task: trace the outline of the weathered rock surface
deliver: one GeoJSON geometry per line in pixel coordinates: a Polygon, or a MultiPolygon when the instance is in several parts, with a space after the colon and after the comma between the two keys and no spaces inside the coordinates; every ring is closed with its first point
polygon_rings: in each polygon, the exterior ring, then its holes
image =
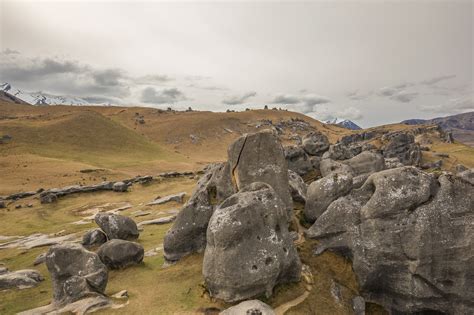
{"type": "Polygon", "coordinates": [[[82,245],[87,247],[90,246],[99,246],[107,242],[107,236],[102,230],[97,228],[89,231],[84,234],[82,242],[82,245]]]}
{"type": "Polygon", "coordinates": [[[189,254],[196,252],[202,252],[206,245],[206,232],[208,224],[216,205],[235,192],[231,182],[229,163],[212,164],[200,179],[192,195],[181,211],[178,213],[173,226],[166,234],[164,240],[164,255],[167,260],[171,261],[175,261],[189,254]]]}
{"type": "Polygon", "coordinates": [[[103,296],[107,284],[108,276],[108,272],[106,267],[100,260],[98,255],[92,252],[88,251],[79,244],[65,244],[52,246],[49,250],[46,257],[46,264],[51,276],[53,287],[53,302],[52,304],[59,307],[79,300],[86,297],[95,296],[103,296]]]}
{"type": "Polygon", "coordinates": [[[107,242],[100,247],[97,253],[99,255],[100,259],[108,268],[113,269],[122,269],[127,267],[131,265],[138,264],[142,262],[144,255],[144,249],[141,245],[137,243],[119,239],[114,239],[108,242],[107,242]]]}
{"type": "Polygon", "coordinates": [[[207,232],[207,244],[204,256],[203,271],[205,282],[211,296],[230,302],[242,300],[254,297],[263,293],[270,296],[275,285],[299,280],[301,271],[301,264],[287,227],[288,226],[285,206],[274,189],[269,184],[257,182],[243,188],[237,193],[226,199],[216,210],[211,218],[207,232]]]}
{"type": "Polygon", "coordinates": [[[97,224],[105,233],[109,239],[114,239],[133,240],[139,238],[139,232],[136,224],[131,218],[124,216],[116,214],[106,213],[98,213],[94,219],[97,224]]]}
{"type": "Polygon", "coordinates": [[[307,236],[320,240],[319,253],[328,248],[337,251],[352,258],[354,271],[357,275],[362,294],[366,300],[380,304],[393,313],[418,313],[470,314],[474,312],[474,279],[473,275],[474,257],[474,185],[456,176],[449,174],[441,175],[437,180],[432,176],[411,167],[386,170],[372,174],[362,187],[354,190],[348,195],[333,202],[315,223],[307,232],[307,236]]]}
{"type": "Polygon", "coordinates": [[[187,194],[185,192],[181,192],[181,193],[174,194],[159,198],[158,198],[151,202],[146,205],[158,205],[173,201],[175,202],[182,203],[185,195],[187,194]]]}
{"type": "Polygon", "coordinates": [[[324,177],[323,178],[313,182],[308,186],[307,197],[304,212],[306,218],[309,222],[313,222],[323,213],[332,202],[338,198],[347,194],[351,191],[353,183],[353,177],[351,173],[345,172],[338,172],[336,171],[324,177]]]}
{"type": "Polygon", "coordinates": [[[333,145],[330,145],[329,150],[323,154],[323,159],[329,158],[335,160],[346,160],[351,158],[357,155],[362,152],[362,147],[359,143],[352,144],[337,143],[333,145]]]}
{"type": "Polygon", "coordinates": [[[341,162],[351,167],[354,176],[353,183],[353,187],[358,188],[363,184],[370,174],[383,170],[385,167],[385,163],[384,159],[382,155],[378,153],[370,151],[362,151],[361,153],[350,159],[341,162]]]}
{"type": "Polygon", "coordinates": [[[288,165],[288,169],[295,172],[301,176],[305,175],[313,170],[314,170],[314,166],[310,158],[306,152],[302,148],[298,146],[289,146],[285,148],[285,157],[287,161],[288,165]]]}
{"type": "Polygon", "coordinates": [[[258,300],[247,300],[229,308],[219,313],[219,315],[276,315],[272,308],[268,305],[258,300]]]}
{"type": "Polygon", "coordinates": [[[458,175],[459,177],[473,185],[474,185],[474,169],[468,169],[458,173],[458,175]]]}
{"type": "Polygon", "coordinates": [[[138,227],[140,227],[144,225],[157,225],[166,224],[172,222],[176,219],[176,216],[174,215],[170,215],[172,216],[168,216],[155,219],[147,220],[142,221],[138,223],[138,227]]]}
{"type": "Polygon", "coordinates": [[[308,134],[303,137],[302,142],[302,146],[305,151],[310,155],[316,155],[320,156],[326,151],[329,149],[329,141],[327,137],[323,134],[317,131],[308,134]]]}
{"type": "Polygon", "coordinates": [[[305,203],[306,201],[307,190],[307,186],[305,182],[303,180],[298,174],[291,170],[288,170],[289,182],[290,189],[291,191],[291,195],[294,201],[305,203]]]}
{"type": "Polygon", "coordinates": [[[22,289],[29,288],[37,286],[40,282],[44,280],[44,279],[38,271],[30,269],[20,270],[9,272],[6,268],[5,271],[0,274],[0,290],[15,289],[22,289]]]}
{"type": "Polygon", "coordinates": [[[128,191],[128,189],[130,185],[121,181],[117,182],[115,182],[112,186],[112,190],[116,192],[124,192],[128,191]]]}
{"type": "Polygon", "coordinates": [[[277,136],[269,132],[260,132],[246,135],[236,140],[228,149],[228,162],[230,165],[232,180],[236,191],[254,182],[263,182],[268,184],[272,187],[284,203],[288,219],[290,218],[293,210],[293,204],[289,189],[288,168],[285,158],[283,148],[277,136]]]}
{"type": "Polygon", "coordinates": [[[384,158],[398,158],[401,163],[405,165],[420,165],[422,155],[419,144],[415,143],[415,140],[413,135],[409,133],[401,132],[395,132],[383,136],[382,139],[384,141],[388,141],[388,143],[382,147],[384,158]]]}

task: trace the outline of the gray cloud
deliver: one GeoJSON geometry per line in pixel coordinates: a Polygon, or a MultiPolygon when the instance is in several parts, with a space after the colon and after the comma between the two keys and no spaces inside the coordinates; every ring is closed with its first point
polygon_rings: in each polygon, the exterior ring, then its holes
{"type": "Polygon", "coordinates": [[[103,86],[115,86],[120,85],[122,84],[121,79],[122,81],[125,77],[122,70],[118,69],[107,69],[105,70],[97,70],[91,71],[92,75],[93,78],[96,83],[103,86]]]}
{"type": "Polygon", "coordinates": [[[474,95],[469,95],[464,97],[451,99],[446,102],[433,105],[423,105],[418,108],[422,111],[436,113],[450,114],[454,113],[458,113],[470,111],[474,111],[474,95]]]}
{"type": "Polygon", "coordinates": [[[448,80],[456,77],[456,75],[452,74],[454,75],[444,75],[436,77],[422,81],[419,83],[426,85],[432,85],[438,83],[438,82],[448,80]]]}
{"type": "Polygon", "coordinates": [[[141,101],[145,103],[158,104],[168,104],[175,103],[181,100],[185,100],[186,98],[182,92],[176,88],[172,88],[160,90],[156,90],[155,88],[151,87],[147,87],[142,91],[141,96],[141,101]]]}
{"type": "Polygon", "coordinates": [[[174,78],[172,78],[166,75],[160,75],[154,74],[156,75],[147,75],[138,77],[133,79],[133,81],[137,84],[156,84],[168,82],[174,80],[174,78]]]}
{"type": "Polygon", "coordinates": [[[342,109],[328,108],[330,107],[325,106],[315,108],[315,111],[310,113],[310,115],[321,121],[335,120],[335,118],[353,120],[359,120],[363,118],[363,116],[360,110],[354,107],[349,107],[342,109]]]}
{"type": "Polygon", "coordinates": [[[1,53],[1,54],[8,55],[20,54],[20,52],[16,50],[13,50],[9,48],[4,49],[1,53]]]}
{"type": "Polygon", "coordinates": [[[276,104],[296,104],[301,102],[300,98],[298,96],[287,94],[280,94],[275,97],[271,103],[276,104]]]}
{"type": "Polygon", "coordinates": [[[309,94],[304,96],[300,99],[304,102],[305,105],[312,106],[327,103],[331,101],[327,98],[319,95],[311,94],[309,94]]]}
{"type": "Polygon", "coordinates": [[[230,96],[221,101],[223,102],[222,103],[229,105],[236,105],[245,103],[248,99],[257,95],[257,93],[253,91],[251,91],[240,95],[238,95],[230,96]]]}
{"type": "Polygon", "coordinates": [[[399,102],[406,103],[410,102],[416,98],[419,94],[418,92],[411,92],[401,91],[396,94],[391,96],[390,99],[394,100],[399,102]]]}

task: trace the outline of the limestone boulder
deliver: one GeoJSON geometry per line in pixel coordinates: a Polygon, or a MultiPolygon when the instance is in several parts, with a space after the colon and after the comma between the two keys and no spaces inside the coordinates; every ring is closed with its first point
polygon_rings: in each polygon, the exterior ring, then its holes
{"type": "Polygon", "coordinates": [[[116,214],[106,213],[98,213],[95,217],[95,222],[107,236],[108,239],[113,239],[134,240],[139,237],[139,233],[136,222],[128,217],[116,214]]]}
{"type": "Polygon", "coordinates": [[[122,269],[132,265],[138,264],[143,261],[144,253],[144,248],[139,244],[134,242],[123,240],[117,239],[113,239],[106,243],[101,246],[97,252],[101,261],[110,269],[122,269]]]}

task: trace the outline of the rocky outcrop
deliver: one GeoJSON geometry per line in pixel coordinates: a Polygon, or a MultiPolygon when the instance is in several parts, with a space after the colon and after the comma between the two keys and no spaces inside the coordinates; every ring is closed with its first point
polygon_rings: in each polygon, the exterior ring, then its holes
{"type": "Polygon", "coordinates": [[[294,201],[304,203],[306,202],[307,190],[307,186],[306,184],[300,176],[296,173],[288,169],[289,183],[292,198],[294,201]]]}
{"type": "Polygon", "coordinates": [[[261,132],[243,136],[230,145],[228,152],[228,162],[230,167],[232,182],[236,191],[254,182],[262,182],[270,184],[281,199],[287,212],[287,218],[291,217],[293,206],[288,183],[288,167],[285,158],[283,148],[277,136],[269,132],[261,132]]]}
{"type": "Polygon", "coordinates": [[[355,189],[348,195],[335,200],[307,232],[308,237],[320,240],[319,252],[329,249],[338,251],[352,259],[353,267],[358,279],[362,294],[366,300],[380,304],[393,313],[425,313],[430,312],[450,314],[468,314],[474,312],[474,294],[471,289],[474,285],[472,274],[474,243],[474,185],[456,176],[449,174],[442,174],[438,179],[411,166],[382,171],[372,174],[360,189],[355,189]]]}
{"type": "Polygon", "coordinates": [[[382,137],[382,141],[387,142],[382,148],[384,157],[387,158],[397,158],[402,164],[407,165],[414,165],[416,166],[420,164],[422,155],[419,144],[415,143],[415,139],[413,134],[405,132],[395,132],[387,134],[382,137]]]}
{"type": "Polygon", "coordinates": [[[146,205],[158,205],[174,201],[175,202],[182,203],[186,194],[185,192],[181,192],[179,193],[170,195],[163,197],[159,197],[146,205]]]}
{"type": "Polygon", "coordinates": [[[208,224],[216,205],[232,194],[234,191],[230,177],[230,168],[228,163],[215,164],[210,166],[198,182],[196,187],[190,198],[183,208],[178,214],[174,224],[170,230],[166,233],[164,241],[164,255],[167,260],[171,261],[175,261],[191,253],[204,251],[206,243],[206,232],[208,224]]]}
{"type": "Polygon", "coordinates": [[[86,297],[97,296],[103,296],[107,284],[108,276],[108,272],[106,267],[100,260],[98,255],[85,249],[81,245],[69,243],[71,244],[56,245],[51,247],[48,252],[46,258],[46,264],[51,276],[53,287],[53,305],[59,307],[79,300],[86,297]]]}
{"type": "Polygon", "coordinates": [[[86,247],[100,246],[101,245],[107,242],[107,235],[100,229],[96,228],[85,233],[82,240],[82,245],[86,247]]]}
{"type": "Polygon", "coordinates": [[[136,224],[131,218],[124,216],[116,214],[106,213],[98,213],[94,219],[96,223],[106,234],[108,239],[113,239],[134,240],[139,237],[139,232],[136,224]]]}
{"type": "Polygon", "coordinates": [[[29,288],[37,286],[40,282],[44,280],[42,276],[38,271],[30,269],[20,270],[10,272],[5,268],[0,274],[0,290],[17,289],[22,289],[29,288]]]}
{"type": "Polygon", "coordinates": [[[384,159],[382,155],[378,153],[370,151],[362,151],[361,153],[350,159],[341,162],[351,167],[354,178],[353,181],[353,187],[356,188],[360,187],[363,184],[370,174],[383,170],[385,167],[385,163],[384,159]]]}
{"type": "Polygon", "coordinates": [[[218,314],[221,315],[276,315],[272,308],[268,305],[258,300],[249,300],[240,303],[225,310],[218,314]]]}
{"type": "Polygon", "coordinates": [[[337,143],[333,145],[330,145],[329,150],[323,154],[323,159],[329,158],[335,160],[344,160],[349,159],[357,155],[362,152],[362,146],[357,143],[353,144],[337,143]]]}
{"type": "Polygon", "coordinates": [[[128,191],[128,189],[131,184],[128,184],[121,181],[117,182],[115,182],[112,186],[112,190],[116,192],[124,192],[128,191]]]}
{"type": "Polygon", "coordinates": [[[144,255],[144,249],[141,245],[137,243],[124,240],[116,239],[110,240],[112,241],[107,242],[100,247],[97,253],[99,256],[101,261],[110,269],[122,269],[127,267],[131,265],[138,264],[142,262],[144,255]]]}
{"type": "Polygon", "coordinates": [[[302,142],[302,146],[304,150],[305,151],[310,155],[317,156],[321,156],[324,152],[328,150],[330,144],[328,138],[320,132],[316,131],[307,134],[303,137],[302,142]]]}
{"type": "Polygon", "coordinates": [[[247,299],[264,293],[270,296],[275,285],[299,280],[301,271],[301,263],[289,233],[285,205],[271,186],[265,183],[256,182],[249,185],[227,199],[218,207],[211,218],[207,232],[207,244],[204,256],[203,271],[204,280],[211,296],[230,302],[247,299]]]}

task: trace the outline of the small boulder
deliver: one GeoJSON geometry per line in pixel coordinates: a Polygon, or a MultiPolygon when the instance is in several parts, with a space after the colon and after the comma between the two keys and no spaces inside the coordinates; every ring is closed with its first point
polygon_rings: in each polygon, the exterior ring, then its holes
{"type": "Polygon", "coordinates": [[[122,269],[127,267],[131,265],[138,264],[142,262],[144,255],[144,249],[141,245],[137,243],[119,239],[114,239],[107,242],[100,247],[97,253],[99,255],[100,259],[108,268],[113,269],[122,269]]]}
{"type": "Polygon", "coordinates": [[[51,276],[53,287],[53,305],[62,306],[79,300],[85,297],[94,296],[103,296],[107,284],[108,276],[108,272],[107,268],[101,261],[98,255],[87,250],[79,244],[68,243],[59,245],[52,246],[49,250],[46,257],[46,264],[51,276]]]}
{"type": "Polygon", "coordinates": [[[44,279],[38,271],[30,269],[23,270],[19,270],[12,272],[8,272],[8,270],[0,274],[0,290],[15,289],[22,289],[29,288],[37,286],[40,282],[44,280],[44,279]]]}
{"type": "Polygon", "coordinates": [[[310,155],[317,156],[321,156],[324,152],[328,150],[330,144],[328,138],[323,134],[320,132],[316,131],[308,134],[304,136],[302,141],[302,145],[305,151],[310,155]]]}
{"type": "Polygon", "coordinates": [[[108,238],[109,239],[113,239],[134,240],[139,237],[139,232],[136,224],[131,218],[124,216],[115,214],[107,213],[98,213],[95,217],[95,221],[100,228],[104,231],[108,238]]]}
{"type": "Polygon", "coordinates": [[[117,182],[115,182],[112,187],[113,191],[118,192],[126,192],[128,190],[129,184],[125,183],[121,181],[117,182]]]}
{"type": "Polygon", "coordinates": [[[41,193],[40,196],[40,202],[43,204],[47,204],[56,202],[58,198],[56,194],[52,193],[41,193]]]}
{"type": "Polygon", "coordinates": [[[99,246],[107,242],[107,236],[102,230],[97,228],[89,231],[84,234],[82,242],[82,245],[86,247],[99,246]]]}
{"type": "Polygon", "coordinates": [[[0,209],[6,208],[5,202],[4,201],[0,199],[0,209]]]}
{"type": "Polygon", "coordinates": [[[247,300],[229,308],[218,314],[221,315],[276,315],[272,308],[268,305],[258,300],[247,300]]]}
{"type": "Polygon", "coordinates": [[[301,176],[303,176],[315,169],[314,168],[313,163],[308,155],[301,147],[297,146],[289,146],[285,148],[285,157],[287,161],[288,165],[288,169],[292,170],[301,176]]]}

